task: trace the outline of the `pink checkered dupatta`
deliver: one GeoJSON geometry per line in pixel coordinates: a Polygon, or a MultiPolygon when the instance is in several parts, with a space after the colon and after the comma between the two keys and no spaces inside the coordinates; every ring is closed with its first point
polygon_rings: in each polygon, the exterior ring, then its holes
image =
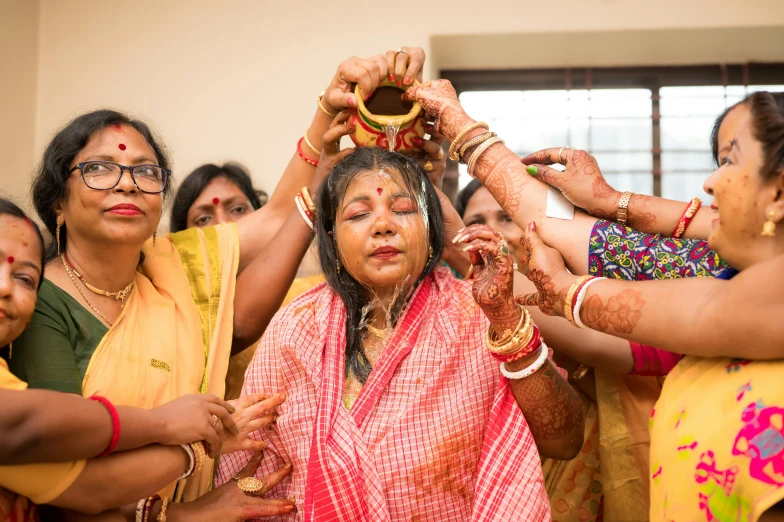
{"type": "MultiPolygon", "coordinates": [[[[345,311],[341,299],[325,285],[308,292],[279,313],[270,326],[246,377],[245,393],[286,391],[288,397],[273,433],[263,429],[253,436],[270,444],[257,476],[262,478],[288,459],[294,464],[295,472],[266,496],[270,498],[296,498],[299,511],[280,520],[384,522],[402,520],[449,522],[454,521],[543,521],[551,519],[538,454],[528,426],[494,360],[484,351],[483,338],[488,322],[473,301],[469,285],[454,278],[448,271],[439,269],[421,284],[395,329],[381,357],[349,412],[342,403],[345,350],[345,311]]],[[[223,457],[215,480],[219,484],[229,480],[247,461],[249,454],[234,454],[223,457]]]]}

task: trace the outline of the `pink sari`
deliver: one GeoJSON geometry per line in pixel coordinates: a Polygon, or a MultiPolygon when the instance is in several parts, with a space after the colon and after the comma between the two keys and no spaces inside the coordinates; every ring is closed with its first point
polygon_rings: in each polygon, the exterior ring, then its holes
{"type": "MultiPolygon", "coordinates": [[[[469,284],[456,280],[447,269],[439,269],[421,284],[350,412],[342,404],[345,338],[345,310],[341,300],[326,284],[315,288],[278,313],[268,328],[246,376],[244,394],[287,392],[275,431],[262,430],[253,436],[270,444],[256,476],[263,477],[290,459],[295,472],[265,496],[269,498],[296,498],[299,512],[282,518],[288,520],[417,521],[540,521],[551,520],[538,453],[526,422],[495,362],[484,350],[484,334],[489,323],[472,298],[469,284]]],[[[246,464],[251,455],[238,453],[222,457],[215,483],[224,483],[246,464]]]]}

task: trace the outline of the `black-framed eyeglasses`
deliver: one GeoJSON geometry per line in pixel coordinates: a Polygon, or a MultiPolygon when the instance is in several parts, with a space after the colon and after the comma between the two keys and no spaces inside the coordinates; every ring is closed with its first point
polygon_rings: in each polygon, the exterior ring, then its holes
{"type": "Polygon", "coordinates": [[[71,173],[75,170],[79,170],[84,183],[91,189],[100,190],[109,190],[115,188],[119,183],[125,170],[128,170],[135,185],[141,192],[153,194],[161,193],[164,189],[170,175],[170,171],[157,165],[148,165],[126,166],[106,161],[88,161],[77,164],[68,172],[71,173]]]}

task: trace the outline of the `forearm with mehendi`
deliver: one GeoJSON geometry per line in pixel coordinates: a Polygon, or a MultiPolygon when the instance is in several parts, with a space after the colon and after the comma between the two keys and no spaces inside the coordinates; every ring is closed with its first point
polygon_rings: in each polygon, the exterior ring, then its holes
{"type": "MultiPolygon", "coordinates": [[[[561,460],[569,460],[578,454],[583,444],[584,430],[584,415],[581,402],[577,393],[558,371],[552,362],[548,360],[542,368],[533,375],[527,378],[510,380],[510,386],[517,403],[526,419],[541,456],[561,460]]],[[[507,370],[514,372],[529,366],[539,354],[535,353],[523,359],[507,364],[507,370]]]]}
{"type": "Polygon", "coordinates": [[[593,329],[678,353],[708,357],[732,357],[769,360],[784,357],[784,324],[780,319],[784,314],[784,279],[780,276],[784,265],[784,256],[780,256],[745,270],[730,281],[702,278],[694,278],[666,281],[627,282],[611,280],[598,282],[589,287],[580,310],[580,317],[584,324],[593,329]]]}

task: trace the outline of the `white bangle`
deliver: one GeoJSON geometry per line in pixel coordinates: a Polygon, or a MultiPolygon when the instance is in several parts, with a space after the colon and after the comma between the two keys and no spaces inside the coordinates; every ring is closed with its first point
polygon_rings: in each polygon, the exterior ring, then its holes
{"type": "Polygon", "coordinates": [[[146,505],[147,498],[144,498],[139,501],[138,502],[136,507],[135,520],[137,522],[143,522],[143,518],[145,503],[146,505]]]}
{"type": "Polygon", "coordinates": [[[580,290],[575,300],[575,304],[572,312],[574,321],[577,326],[581,328],[586,328],[580,317],[580,311],[583,300],[584,300],[589,286],[598,281],[608,279],[603,277],[596,277],[584,283],[583,287],[580,290]]]}
{"type": "Polygon", "coordinates": [[[187,444],[181,444],[180,446],[187,454],[189,458],[189,465],[185,473],[176,480],[181,480],[189,477],[193,474],[195,467],[195,456],[191,447],[187,444]]]}
{"type": "Polygon", "coordinates": [[[516,372],[509,372],[506,368],[504,363],[500,363],[500,369],[503,376],[511,380],[519,380],[531,376],[543,366],[548,359],[549,351],[545,343],[542,340],[540,353],[537,359],[532,364],[525,368],[516,372]]]}
{"type": "Polygon", "coordinates": [[[299,212],[303,219],[310,228],[312,231],[314,227],[312,222],[307,215],[300,201],[299,196],[295,196],[295,203],[299,212]]]}

